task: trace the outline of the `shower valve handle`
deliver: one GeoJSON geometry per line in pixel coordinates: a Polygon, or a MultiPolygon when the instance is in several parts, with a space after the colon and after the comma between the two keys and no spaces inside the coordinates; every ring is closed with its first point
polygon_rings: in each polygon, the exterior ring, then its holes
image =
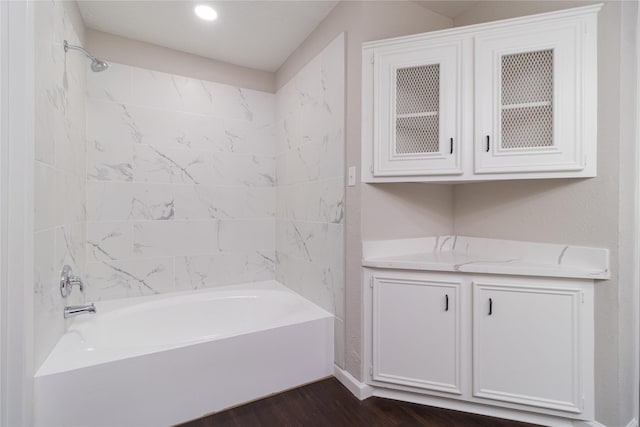
{"type": "Polygon", "coordinates": [[[84,285],[82,280],[79,276],[73,275],[73,272],[70,266],[65,265],[62,270],[60,278],[60,288],[62,297],[64,298],[68,297],[71,293],[74,285],[78,286],[81,292],[85,291],[84,290],[84,285]]]}

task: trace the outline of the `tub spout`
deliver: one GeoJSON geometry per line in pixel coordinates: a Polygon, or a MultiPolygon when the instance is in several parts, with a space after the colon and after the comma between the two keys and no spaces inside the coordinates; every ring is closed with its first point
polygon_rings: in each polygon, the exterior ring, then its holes
{"type": "Polygon", "coordinates": [[[92,304],[84,305],[72,306],[68,306],[64,308],[64,318],[68,318],[76,316],[82,314],[86,313],[90,313],[95,314],[96,310],[94,303],[90,303],[92,304]]]}

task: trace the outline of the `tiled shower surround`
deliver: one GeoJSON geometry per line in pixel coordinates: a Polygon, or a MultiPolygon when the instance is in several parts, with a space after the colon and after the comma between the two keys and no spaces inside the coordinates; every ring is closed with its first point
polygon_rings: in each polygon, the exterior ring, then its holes
{"type": "Polygon", "coordinates": [[[341,35],[275,95],[117,64],[104,72],[87,74],[87,300],[99,300],[225,285],[275,278],[337,316],[340,337],[344,310],[343,260],[344,39],[341,35]]]}
{"type": "Polygon", "coordinates": [[[344,231],[344,72],[344,35],[340,35],[277,92],[277,177],[278,181],[276,227],[276,279],[336,315],[336,364],[343,366],[344,296],[343,235],[344,231]]]}
{"type": "Polygon", "coordinates": [[[117,64],[102,73],[91,73],[87,59],[75,50],[65,55],[62,43],[82,44],[63,2],[36,2],[35,69],[35,186],[34,285],[35,367],[39,366],[64,332],[63,306],[82,302],[200,288],[275,278],[336,315],[336,362],[341,365],[344,309],[343,257],[344,36],[335,40],[275,95],[117,64]],[[58,281],[64,263],[85,279],[85,296],[76,290],[66,301],[61,298],[58,281]]]}
{"type": "Polygon", "coordinates": [[[95,300],[135,296],[274,278],[275,258],[274,216],[276,195],[275,178],[275,95],[121,65],[114,64],[108,71],[88,76],[87,123],[88,156],[87,161],[87,261],[88,299],[95,300]]]}
{"type": "Polygon", "coordinates": [[[34,364],[38,367],[66,329],[62,313],[64,305],[82,302],[82,295],[76,291],[66,301],[61,298],[59,286],[60,271],[65,264],[70,265],[76,274],[84,275],[85,269],[85,104],[85,75],[88,69],[86,57],[73,51],[65,55],[62,42],[66,39],[72,44],[80,44],[79,37],[62,2],[34,2],[35,32],[34,79],[35,83],[34,114],[34,169],[35,175],[34,206],[34,364]]]}

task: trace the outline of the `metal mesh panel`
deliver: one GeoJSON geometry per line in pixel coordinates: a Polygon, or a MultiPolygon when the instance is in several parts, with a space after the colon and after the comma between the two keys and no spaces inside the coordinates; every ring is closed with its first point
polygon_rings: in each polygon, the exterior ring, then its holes
{"type": "Polygon", "coordinates": [[[430,112],[437,112],[439,108],[439,64],[433,64],[421,66],[398,69],[396,78],[396,114],[408,114],[430,112]]]}
{"type": "Polygon", "coordinates": [[[439,64],[427,65],[398,69],[396,77],[396,140],[395,150],[397,154],[434,153],[439,151],[439,118],[440,68],[439,64]]]}
{"type": "Polygon", "coordinates": [[[506,109],[502,111],[502,148],[508,149],[523,148],[548,147],[553,145],[553,131],[552,126],[553,116],[551,104],[546,106],[506,109]]]}
{"type": "Polygon", "coordinates": [[[553,94],[553,50],[539,51],[506,55],[502,57],[502,104],[504,105],[551,101],[553,94]]]}
{"type": "Polygon", "coordinates": [[[399,118],[396,121],[396,154],[425,153],[439,152],[439,119],[438,115],[431,115],[429,116],[422,116],[399,118]]]}
{"type": "Polygon", "coordinates": [[[502,78],[501,145],[503,149],[514,149],[548,147],[553,145],[553,50],[537,51],[502,56],[502,78]]]}

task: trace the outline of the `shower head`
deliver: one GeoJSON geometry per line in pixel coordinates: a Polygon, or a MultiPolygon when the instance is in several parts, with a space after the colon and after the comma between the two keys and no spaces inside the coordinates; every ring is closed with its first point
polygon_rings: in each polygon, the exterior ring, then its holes
{"type": "Polygon", "coordinates": [[[92,71],[96,72],[100,72],[106,70],[110,65],[106,62],[95,58],[92,60],[91,67],[92,71]]]}
{"type": "Polygon", "coordinates": [[[91,66],[92,71],[96,72],[100,72],[106,70],[110,65],[106,62],[98,59],[80,46],[70,45],[67,40],[64,40],[64,47],[65,53],[70,49],[77,50],[83,53],[92,61],[91,66]]]}

